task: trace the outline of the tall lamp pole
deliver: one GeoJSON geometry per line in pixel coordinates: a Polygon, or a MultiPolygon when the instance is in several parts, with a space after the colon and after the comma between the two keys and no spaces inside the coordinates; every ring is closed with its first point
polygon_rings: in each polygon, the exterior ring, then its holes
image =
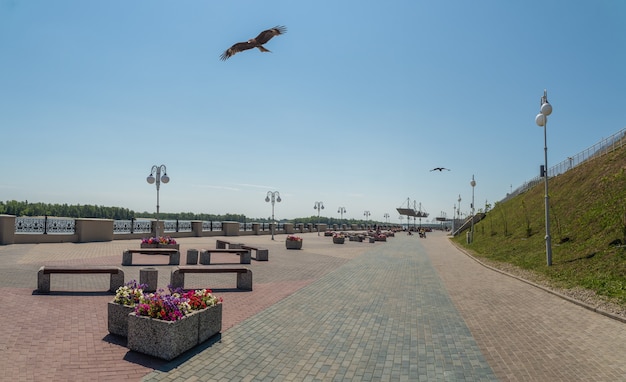
{"type": "Polygon", "coordinates": [[[552,112],[552,107],[547,98],[547,90],[544,89],[544,94],[541,99],[540,113],[536,116],[535,121],[538,126],[543,126],[544,130],[544,166],[541,172],[541,174],[544,178],[545,198],[545,230],[546,232],[545,237],[546,251],[547,265],[552,266],[552,259],[551,238],[550,233],[549,210],[548,176],[547,131],[547,118],[552,112]]]}
{"type": "Polygon", "coordinates": [[[388,223],[388,220],[390,216],[388,213],[386,213],[384,214],[385,222],[388,223]]]}
{"type": "Polygon", "coordinates": [[[320,217],[320,213],[323,208],[324,210],[324,206],[322,201],[316,201],[314,205],[314,210],[315,208],[318,212],[317,231],[318,237],[319,235],[319,231],[320,217]]]}
{"type": "Polygon", "coordinates": [[[476,183],[474,179],[474,175],[472,175],[472,179],[470,183],[470,184],[472,188],[472,197],[471,210],[472,210],[470,238],[469,243],[473,243],[474,227],[475,214],[474,201],[474,189],[476,185],[476,183]]]}
{"type": "Polygon", "coordinates": [[[456,211],[456,205],[457,204],[453,205],[453,211],[452,228],[452,233],[454,236],[455,228],[456,211]]]}
{"type": "Polygon", "coordinates": [[[272,209],[272,219],[271,236],[271,240],[274,240],[274,229],[275,225],[274,216],[274,210],[275,202],[281,202],[281,200],[280,195],[278,191],[268,191],[268,192],[265,199],[266,203],[271,201],[272,209]]]}
{"type": "MultiPolygon", "coordinates": [[[[341,223],[343,220],[343,214],[347,212],[345,208],[346,207],[339,207],[337,212],[341,214],[341,223]]],[[[342,222],[341,224],[343,224],[342,222]]]]}
{"type": "Polygon", "coordinates": [[[146,179],[149,184],[153,184],[156,182],[157,201],[156,208],[156,225],[155,234],[157,238],[160,236],[159,233],[159,196],[160,186],[161,182],[168,183],[170,179],[167,175],[166,170],[166,166],[164,165],[156,166],[158,165],[153,165],[151,169],[150,175],[146,179]],[[163,175],[161,175],[161,171],[163,171],[163,175]],[[156,173],[156,177],[154,176],[156,173]]]}
{"type": "Polygon", "coordinates": [[[367,223],[369,219],[370,214],[371,215],[370,211],[366,211],[368,210],[364,211],[364,215],[366,220],[366,225],[367,227],[367,223]]]}

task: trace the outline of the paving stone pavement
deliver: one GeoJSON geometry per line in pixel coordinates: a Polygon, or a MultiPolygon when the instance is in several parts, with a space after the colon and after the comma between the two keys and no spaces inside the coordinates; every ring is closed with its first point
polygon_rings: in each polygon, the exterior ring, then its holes
{"type": "MultiPolygon", "coordinates": [[[[626,325],[585,309],[525,283],[485,268],[455,248],[442,232],[430,234],[426,239],[400,234],[384,243],[347,242],[343,245],[333,245],[330,238],[303,233],[305,244],[302,251],[289,251],[284,248],[284,234],[272,242],[267,235],[225,239],[270,248],[270,262],[252,262],[254,292],[237,292],[233,275],[189,278],[187,287],[210,287],[225,300],[223,333],[169,363],[126,350],[124,339],[108,334],[106,327],[106,304],[110,299],[107,275],[52,276],[52,294],[43,296],[32,292],[36,289],[36,271],[42,264],[87,264],[120,265],[123,249],[137,246],[136,240],[78,244],[74,243],[0,246],[0,371],[0,380],[23,381],[307,381],[352,380],[375,381],[613,381],[626,380],[626,325]]],[[[135,260],[142,265],[123,267],[127,280],[138,278],[140,268],[152,263],[159,271],[159,287],[169,284],[167,257],[139,256],[135,260]]],[[[181,260],[188,249],[213,247],[216,238],[181,238],[181,260]]],[[[239,257],[228,254],[214,257],[217,262],[237,263],[239,257]]]]}

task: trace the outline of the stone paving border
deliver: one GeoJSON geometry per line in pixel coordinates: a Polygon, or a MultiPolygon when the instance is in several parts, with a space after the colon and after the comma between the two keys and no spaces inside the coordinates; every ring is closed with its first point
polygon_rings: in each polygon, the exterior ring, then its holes
{"type": "Polygon", "coordinates": [[[449,240],[432,240],[428,239],[421,242],[458,310],[464,319],[490,365],[499,379],[504,381],[626,381],[626,326],[621,321],[612,319],[572,303],[533,285],[485,267],[459,251],[449,240]]]}

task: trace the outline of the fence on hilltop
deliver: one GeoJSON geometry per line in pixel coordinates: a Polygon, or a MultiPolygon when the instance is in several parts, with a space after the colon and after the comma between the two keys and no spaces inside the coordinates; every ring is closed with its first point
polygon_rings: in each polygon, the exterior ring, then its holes
{"type": "MultiPolygon", "coordinates": [[[[618,132],[571,157],[549,168],[547,172],[547,177],[554,177],[562,174],[589,160],[600,157],[620,148],[626,144],[626,127],[618,132]]],[[[544,180],[542,176],[537,176],[526,182],[505,196],[500,202],[503,202],[527,191],[544,180]]]]}

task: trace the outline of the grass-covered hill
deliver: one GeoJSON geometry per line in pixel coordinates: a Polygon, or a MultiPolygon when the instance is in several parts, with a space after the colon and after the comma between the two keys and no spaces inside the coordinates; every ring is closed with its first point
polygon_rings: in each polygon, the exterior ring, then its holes
{"type": "Polygon", "coordinates": [[[557,286],[566,289],[580,287],[617,300],[620,305],[626,305],[626,146],[608,154],[594,158],[568,171],[549,180],[550,214],[550,229],[552,240],[552,266],[547,266],[546,257],[545,234],[544,183],[540,183],[528,191],[498,204],[486,214],[485,219],[475,225],[474,243],[467,245],[465,234],[458,235],[454,240],[472,251],[475,256],[498,262],[508,263],[544,276],[557,286]]]}

